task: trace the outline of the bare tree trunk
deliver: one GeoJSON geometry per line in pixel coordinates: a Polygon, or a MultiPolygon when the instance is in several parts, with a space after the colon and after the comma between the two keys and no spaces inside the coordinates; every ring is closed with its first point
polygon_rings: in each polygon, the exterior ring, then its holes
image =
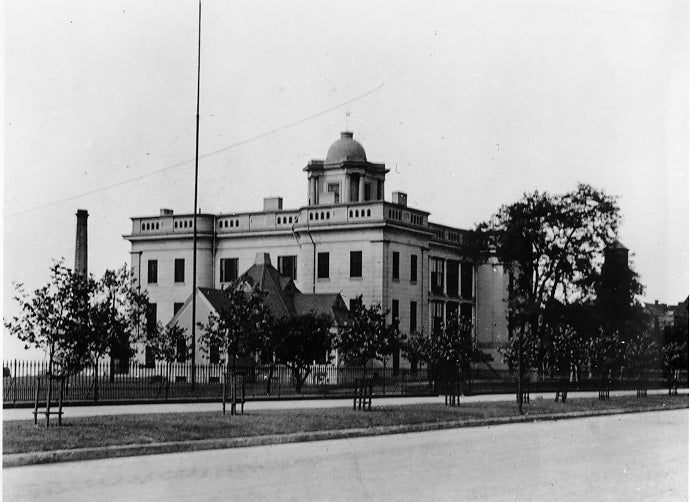
{"type": "Polygon", "coordinates": [[[54,342],[51,346],[49,359],[48,372],[48,387],[47,392],[46,415],[46,427],[49,427],[50,423],[50,410],[52,395],[52,386],[53,370],[54,348],[54,342]]]}

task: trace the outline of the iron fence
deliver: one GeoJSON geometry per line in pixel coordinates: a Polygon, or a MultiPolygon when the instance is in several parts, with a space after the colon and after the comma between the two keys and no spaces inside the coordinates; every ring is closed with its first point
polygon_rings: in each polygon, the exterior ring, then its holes
{"type": "MultiPolygon", "coordinates": [[[[191,384],[191,363],[157,363],[153,366],[147,366],[134,361],[124,366],[106,361],[97,366],[91,366],[65,379],[64,403],[123,402],[143,402],[181,400],[207,400],[220,399],[222,395],[222,379],[224,372],[232,370],[222,365],[196,364],[196,382],[191,384]]],[[[305,397],[347,397],[352,395],[357,378],[371,378],[374,383],[374,394],[389,396],[427,395],[431,393],[426,367],[413,371],[406,369],[346,367],[322,364],[310,366],[304,382],[299,390],[292,370],[284,365],[257,365],[236,367],[233,371],[244,374],[247,399],[291,399],[305,397]]],[[[39,401],[45,402],[49,382],[47,361],[4,361],[3,394],[4,406],[23,405],[34,402],[39,379],[41,379],[39,401]]],[[[52,381],[52,396],[57,399],[59,392],[59,382],[52,381]]]]}
{"type": "MultiPolygon", "coordinates": [[[[68,378],[65,383],[64,403],[125,402],[147,402],[220,400],[222,395],[222,374],[230,370],[222,365],[201,364],[196,366],[196,383],[191,385],[191,363],[158,363],[154,366],[145,366],[133,360],[124,365],[104,361],[96,367],[92,366],[68,378]]],[[[280,399],[346,397],[354,395],[357,379],[367,378],[373,381],[373,395],[381,396],[435,395],[443,391],[435,381],[433,371],[424,366],[417,370],[368,367],[322,365],[311,365],[307,376],[299,392],[292,370],[284,365],[257,365],[236,367],[235,371],[244,373],[247,399],[280,399]]],[[[3,403],[5,407],[26,405],[34,402],[39,377],[41,380],[39,400],[45,403],[48,387],[47,362],[12,360],[3,362],[3,403]]],[[[473,371],[473,379],[461,389],[465,393],[479,394],[492,393],[509,393],[515,391],[515,377],[507,371],[484,370],[473,371]]],[[[530,392],[556,392],[562,383],[560,379],[541,376],[531,376],[529,384],[530,392]]],[[[599,382],[598,378],[585,378],[568,384],[568,391],[598,390],[599,382]]],[[[669,383],[666,375],[660,371],[650,373],[647,383],[649,388],[665,388],[669,383]]],[[[611,390],[635,390],[638,382],[630,377],[611,380],[611,390]]],[[[679,377],[681,387],[688,386],[688,371],[684,370],[679,377]]],[[[57,401],[60,382],[52,381],[52,395],[57,401]]]]}

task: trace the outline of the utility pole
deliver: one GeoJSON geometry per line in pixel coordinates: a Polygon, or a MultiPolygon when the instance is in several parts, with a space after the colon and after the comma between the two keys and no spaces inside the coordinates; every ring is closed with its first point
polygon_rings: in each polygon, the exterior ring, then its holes
{"type": "Polygon", "coordinates": [[[198,54],[197,77],[196,127],[195,175],[194,178],[194,196],[193,219],[193,270],[192,293],[192,319],[191,334],[192,338],[191,347],[191,383],[192,391],[195,391],[196,379],[196,303],[197,255],[197,232],[198,178],[199,146],[199,112],[200,90],[200,57],[201,35],[201,0],[199,0],[198,25],[198,54]]]}

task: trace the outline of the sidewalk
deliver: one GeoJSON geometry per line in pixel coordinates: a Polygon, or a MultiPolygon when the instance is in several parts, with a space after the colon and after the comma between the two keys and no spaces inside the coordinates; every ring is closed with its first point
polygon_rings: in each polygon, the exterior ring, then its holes
{"type": "MultiPolygon", "coordinates": [[[[172,403],[125,405],[79,406],[65,406],[63,418],[133,414],[203,412],[221,411],[221,402],[195,402],[193,403],[172,403]]],[[[278,400],[272,401],[249,401],[245,403],[245,411],[251,412],[264,410],[285,409],[351,408],[353,399],[278,400]]],[[[391,406],[444,403],[444,396],[436,397],[376,397],[372,399],[372,406],[391,406]]],[[[515,399],[515,394],[491,394],[468,396],[459,398],[461,403],[509,401],[515,399]]],[[[2,410],[2,421],[33,419],[33,409],[27,408],[2,410]]],[[[579,398],[595,398],[599,395],[595,392],[569,392],[568,399],[579,398]]],[[[531,393],[529,398],[533,400],[544,399],[554,399],[555,392],[547,393],[531,393]]],[[[629,395],[635,395],[635,391],[610,391],[611,397],[629,395]]],[[[667,389],[649,389],[648,394],[655,395],[668,393],[667,389]]],[[[689,389],[679,389],[679,394],[687,394],[689,389]]]]}

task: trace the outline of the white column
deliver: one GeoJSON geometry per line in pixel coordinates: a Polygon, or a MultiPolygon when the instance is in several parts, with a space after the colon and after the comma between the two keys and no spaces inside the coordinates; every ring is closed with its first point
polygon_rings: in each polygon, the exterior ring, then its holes
{"type": "Polygon", "coordinates": [[[359,179],[359,186],[358,201],[363,202],[364,200],[364,177],[362,174],[359,179]]]}

